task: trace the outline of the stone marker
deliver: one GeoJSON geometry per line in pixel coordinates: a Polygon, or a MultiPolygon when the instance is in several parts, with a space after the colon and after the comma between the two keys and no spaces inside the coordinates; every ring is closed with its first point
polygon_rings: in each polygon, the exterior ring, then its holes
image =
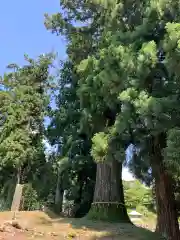
{"type": "Polygon", "coordinates": [[[17,184],[15,190],[12,203],[11,207],[11,211],[15,211],[13,212],[19,211],[21,201],[22,195],[23,185],[21,184],[17,184]]]}

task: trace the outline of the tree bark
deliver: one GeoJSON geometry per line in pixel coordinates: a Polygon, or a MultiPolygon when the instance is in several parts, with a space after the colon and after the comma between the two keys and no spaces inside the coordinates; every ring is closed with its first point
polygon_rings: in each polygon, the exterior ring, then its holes
{"type": "Polygon", "coordinates": [[[175,200],[173,185],[173,181],[171,176],[166,169],[163,161],[162,150],[165,146],[166,142],[166,137],[161,135],[157,137],[157,138],[153,140],[153,153],[151,162],[152,166],[152,170],[155,181],[155,187],[157,214],[157,226],[156,231],[159,231],[158,232],[169,240],[180,240],[180,234],[175,200]]]}
{"type": "Polygon", "coordinates": [[[124,194],[122,182],[122,163],[119,162],[115,160],[111,160],[113,161],[109,163],[98,163],[97,166],[96,182],[94,196],[93,204],[92,205],[89,213],[89,217],[94,219],[111,221],[126,222],[130,222],[124,202],[124,194]]]}
{"type": "Polygon", "coordinates": [[[55,211],[58,215],[59,214],[62,212],[63,196],[64,191],[61,186],[62,182],[61,175],[58,170],[57,182],[56,186],[55,201],[55,211]]]}
{"type": "Polygon", "coordinates": [[[82,195],[83,191],[84,179],[83,171],[81,171],[83,170],[79,171],[78,175],[77,184],[79,185],[79,189],[76,199],[74,201],[75,206],[74,213],[74,217],[78,218],[79,217],[81,216],[80,210],[81,210],[82,195]]]}

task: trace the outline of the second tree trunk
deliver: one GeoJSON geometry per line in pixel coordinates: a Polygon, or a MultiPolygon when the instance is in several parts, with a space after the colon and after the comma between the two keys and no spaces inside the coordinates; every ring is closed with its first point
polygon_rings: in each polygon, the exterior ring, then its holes
{"type": "Polygon", "coordinates": [[[166,169],[164,164],[164,160],[162,154],[162,149],[165,148],[166,144],[166,138],[163,134],[154,139],[152,146],[153,146],[151,165],[152,163],[152,171],[154,176],[155,182],[156,206],[157,204],[157,227],[156,231],[163,235],[166,239],[171,240],[180,240],[180,234],[177,214],[175,200],[174,191],[172,182],[172,178],[171,176],[166,169]]]}

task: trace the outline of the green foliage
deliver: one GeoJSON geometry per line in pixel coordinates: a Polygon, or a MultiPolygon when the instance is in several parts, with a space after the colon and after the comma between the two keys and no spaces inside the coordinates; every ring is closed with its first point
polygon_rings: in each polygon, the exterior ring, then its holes
{"type": "MultiPolygon", "coordinates": [[[[40,198],[53,206],[56,189],[63,191],[68,190],[67,198],[74,201],[76,216],[83,216],[88,210],[92,201],[96,172],[96,162],[112,160],[124,162],[126,148],[132,143],[134,147],[132,160],[127,163],[136,176],[147,183],[152,182],[153,178],[158,179],[158,170],[162,170],[162,174],[171,174],[176,184],[176,199],[178,199],[179,149],[179,125],[180,121],[179,100],[180,87],[179,82],[180,14],[180,7],[178,1],[161,0],[155,1],[116,1],[96,0],[87,2],[83,0],[65,1],[61,0],[60,4],[62,11],[51,16],[46,15],[45,24],[47,29],[66,37],[68,59],[61,65],[58,75],[58,92],[55,99],[57,108],[54,110],[49,107],[48,91],[50,90],[52,81],[49,77],[49,68],[53,56],[41,56],[36,62],[26,56],[28,65],[21,68],[14,64],[10,64],[9,68],[14,70],[3,77],[1,82],[3,87],[0,93],[0,161],[1,168],[0,172],[3,176],[1,186],[3,190],[8,180],[19,174],[22,182],[32,182],[32,186],[27,185],[25,189],[25,209],[34,209],[40,198]],[[51,144],[57,146],[57,151],[51,154],[46,163],[42,141],[45,133],[43,123],[47,110],[51,121],[46,133],[47,138],[51,144]],[[11,176],[6,176],[9,171],[11,176]]],[[[153,201],[149,190],[136,181],[131,187],[125,185],[125,193],[126,205],[133,208],[138,206],[149,207],[153,201]]],[[[123,217],[122,210],[110,204],[106,206],[93,206],[90,212],[96,218],[107,219],[122,214],[121,221],[123,217]]]]}
{"type": "Polygon", "coordinates": [[[164,156],[167,164],[171,172],[173,172],[173,174],[177,174],[178,175],[180,171],[180,163],[179,159],[180,155],[179,147],[180,139],[180,130],[177,126],[176,128],[170,129],[167,134],[167,146],[164,150],[164,156]]]}
{"type": "MultiPolygon", "coordinates": [[[[0,206],[1,211],[3,211],[10,210],[11,208],[11,204],[13,199],[13,195],[15,190],[15,187],[16,185],[14,180],[16,179],[3,179],[4,180],[5,180],[3,184],[2,182],[0,197],[0,204],[1,208],[0,206]]],[[[2,179],[4,177],[5,178],[3,175],[2,175],[2,179]]],[[[2,171],[1,173],[2,174],[2,171]]]]}
{"type": "Polygon", "coordinates": [[[97,162],[103,161],[107,160],[105,158],[107,154],[108,141],[108,137],[104,132],[100,132],[100,133],[95,134],[93,138],[92,139],[92,144],[93,142],[91,153],[93,157],[97,162]]]}
{"type": "Polygon", "coordinates": [[[1,126],[0,149],[1,166],[11,166],[17,170],[18,169],[22,172],[24,166],[30,166],[35,159],[39,156],[39,149],[42,153],[44,151],[42,145],[38,144],[42,141],[43,131],[43,119],[45,115],[45,109],[48,103],[47,100],[47,87],[49,87],[49,77],[48,72],[52,57],[47,55],[48,56],[40,56],[38,60],[27,59],[29,65],[20,68],[16,71],[5,75],[1,82],[3,89],[0,94],[3,98],[1,104],[1,116],[2,122],[1,126]]]}
{"type": "Polygon", "coordinates": [[[138,207],[136,206],[141,206],[147,208],[152,208],[153,204],[152,191],[152,189],[146,187],[137,180],[136,181],[128,182],[124,182],[124,187],[125,203],[127,207],[132,209],[138,207]]]}
{"type": "MultiPolygon", "coordinates": [[[[83,120],[84,126],[90,125],[91,134],[87,134],[89,138],[93,140],[92,156],[97,161],[105,160],[114,158],[123,161],[123,152],[131,142],[137,148],[134,152],[133,168],[140,177],[149,177],[151,167],[157,184],[160,170],[164,173],[178,163],[178,136],[173,140],[172,130],[179,128],[179,76],[179,22],[180,18],[178,1],[160,1],[96,1],[85,5],[85,1],[66,2],[62,0],[61,5],[64,11],[64,15],[59,13],[48,18],[46,23],[49,28],[65,36],[68,40],[68,55],[72,62],[77,75],[77,82],[76,92],[80,105],[79,109],[86,113],[87,118],[83,120]],[[75,20],[82,20],[82,27],[76,27],[75,20]],[[89,48],[86,44],[88,39],[89,48]],[[77,51],[81,52],[78,57],[77,51]],[[136,170],[140,167],[139,172],[136,170]]],[[[171,206],[173,211],[174,206],[172,201],[171,206]]]]}
{"type": "MultiPolygon", "coordinates": [[[[46,114],[49,103],[49,90],[51,90],[53,84],[53,80],[50,76],[49,71],[54,56],[50,54],[40,56],[35,60],[31,59],[27,56],[24,56],[27,64],[22,67],[18,67],[16,64],[10,64],[8,73],[3,76],[1,80],[1,87],[0,96],[1,100],[0,109],[0,153],[1,189],[1,200],[6,203],[6,208],[10,209],[16,182],[21,184],[31,182],[33,183],[32,189],[29,187],[25,187],[25,196],[26,194],[24,205],[25,209],[34,210],[39,197],[44,200],[47,193],[41,191],[42,187],[39,187],[39,182],[42,186],[43,174],[48,175],[47,166],[45,157],[43,140],[44,136],[44,118],[46,114]]],[[[53,180],[53,175],[51,177],[53,180]]]]}
{"type": "Polygon", "coordinates": [[[22,210],[27,211],[31,211],[40,209],[40,205],[37,193],[35,189],[33,189],[31,184],[25,184],[23,187],[23,192],[22,196],[21,205],[22,210]]]}
{"type": "Polygon", "coordinates": [[[65,170],[61,172],[62,179],[61,188],[68,190],[67,197],[70,200],[74,200],[76,211],[76,216],[81,216],[88,212],[93,198],[93,194],[96,174],[96,166],[90,153],[91,149],[91,139],[95,131],[96,125],[93,121],[92,116],[88,109],[83,108],[81,100],[78,92],[79,86],[78,82],[80,73],[77,70],[79,63],[90,54],[94,53],[97,46],[96,41],[94,37],[97,32],[98,21],[91,24],[93,25],[89,28],[86,23],[92,18],[96,17],[97,21],[97,13],[94,12],[95,3],[86,3],[83,1],[67,1],[61,1],[60,4],[63,10],[63,14],[59,13],[51,16],[46,15],[45,26],[46,24],[47,29],[62,35],[68,40],[67,50],[68,58],[61,66],[59,77],[59,92],[56,101],[57,109],[54,113],[52,110],[52,119],[51,124],[48,130],[48,138],[52,144],[58,144],[58,151],[57,155],[62,159],[67,158],[69,164],[65,170]],[[80,26],[76,25],[76,21],[81,21],[80,26]]]}
{"type": "Polygon", "coordinates": [[[53,156],[58,174],[61,176],[61,180],[59,188],[64,191],[67,190],[67,196],[68,200],[74,200],[78,214],[77,215],[85,214],[89,209],[94,187],[95,173],[95,166],[90,155],[90,138],[84,130],[81,120],[82,115],[79,100],[76,93],[77,86],[76,82],[77,80],[77,76],[70,60],[66,62],[62,63],[59,79],[59,92],[56,99],[57,109],[50,112],[51,120],[50,126],[48,127],[47,136],[51,144],[57,146],[57,153],[53,156]]]}

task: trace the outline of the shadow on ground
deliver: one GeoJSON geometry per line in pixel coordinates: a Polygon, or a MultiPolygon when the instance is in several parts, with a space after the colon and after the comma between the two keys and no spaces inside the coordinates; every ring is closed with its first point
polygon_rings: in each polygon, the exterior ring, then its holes
{"type": "Polygon", "coordinates": [[[87,218],[76,219],[74,218],[61,218],[54,214],[50,211],[45,212],[49,216],[49,220],[48,222],[47,218],[44,224],[49,224],[53,223],[58,224],[66,224],[70,226],[71,228],[76,229],[81,229],[89,231],[100,232],[102,233],[102,236],[97,237],[96,235],[92,240],[97,240],[95,239],[102,240],[116,240],[120,239],[125,240],[153,240],[161,240],[162,238],[157,234],[145,229],[137,227],[136,226],[132,224],[118,223],[112,223],[97,221],[88,220],[87,218]]]}

